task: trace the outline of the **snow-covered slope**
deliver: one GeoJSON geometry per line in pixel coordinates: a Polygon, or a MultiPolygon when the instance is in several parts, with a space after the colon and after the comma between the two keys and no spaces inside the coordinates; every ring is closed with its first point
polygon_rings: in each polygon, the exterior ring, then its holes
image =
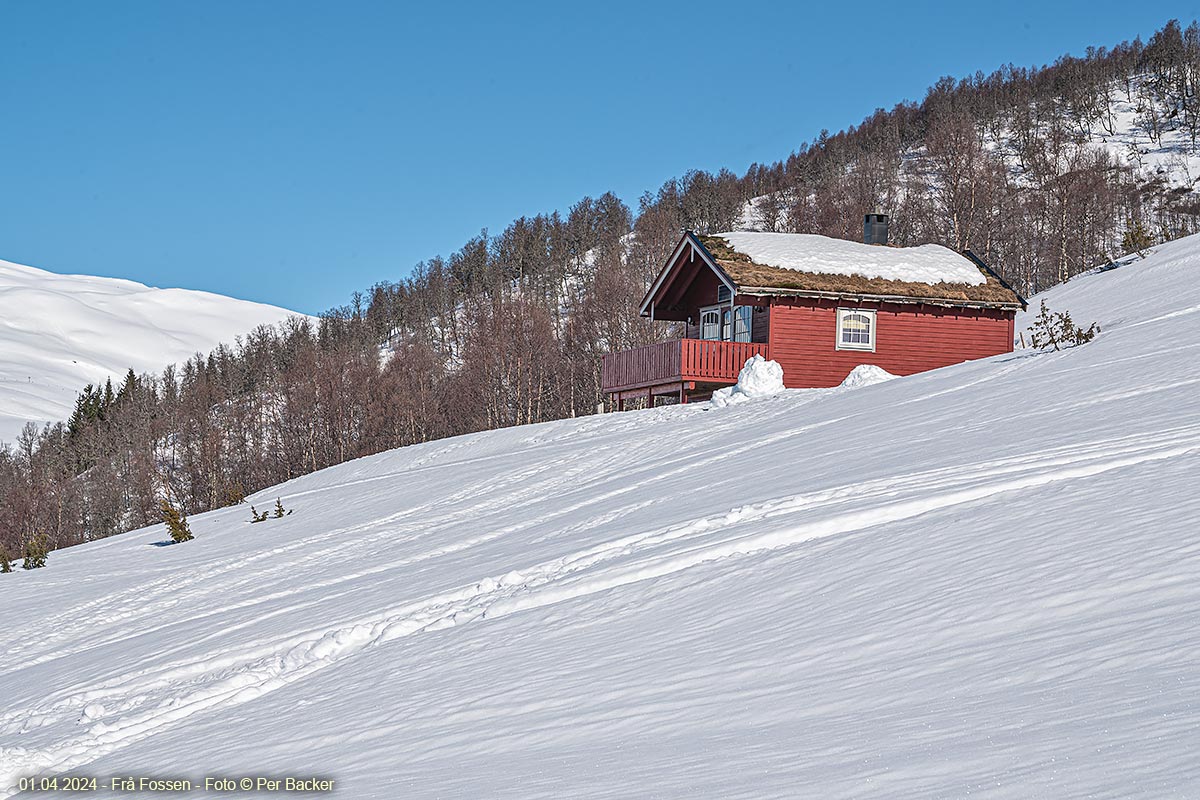
{"type": "Polygon", "coordinates": [[[1090,132],[1089,140],[1105,148],[1120,162],[1132,167],[1146,178],[1160,178],[1171,188],[1196,192],[1200,174],[1200,154],[1192,144],[1190,136],[1180,118],[1162,120],[1163,129],[1157,137],[1152,137],[1144,122],[1139,121],[1138,98],[1126,99],[1118,90],[1108,110],[1112,134],[1101,127],[1090,132]]]}
{"type": "Polygon", "coordinates": [[[111,376],[117,382],[130,370],[157,373],[167,366],[248,332],[259,325],[279,323],[293,313],[284,309],[194,290],[153,288],[127,280],[53,273],[0,260],[0,441],[12,442],[28,420],[40,423],[66,418],[73,409],[76,396],[88,383],[99,385],[111,376]]]}
{"type": "Polygon", "coordinates": [[[333,777],[340,796],[357,798],[1200,797],[1200,399],[1200,238],[1163,246],[1151,259],[1081,278],[1048,294],[1048,303],[1105,328],[1095,342],[1061,353],[1024,351],[858,388],[789,391],[720,409],[700,404],[509,429],[406,448],[311,475],[252,498],[261,509],[280,497],[295,514],[251,526],[246,505],[192,518],[196,541],[164,547],[162,529],[137,532],[51,554],[47,569],[0,576],[0,786],[11,792],[17,774],[71,769],[89,775],[181,777],[283,775],[333,777]]]}

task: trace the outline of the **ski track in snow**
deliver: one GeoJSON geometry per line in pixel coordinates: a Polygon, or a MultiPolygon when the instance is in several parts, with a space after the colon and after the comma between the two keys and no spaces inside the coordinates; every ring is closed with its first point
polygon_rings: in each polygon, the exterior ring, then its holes
{"type": "MultiPolygon", "coordinates": [[[[794,545],[821,537],[843,535],[955,505],[969,504],[1044,484],[1085,479],[1104,472],[1200,452],[1200,424],[1147,436],[1116,437],[1022,456],[903,475],[732,509],[718,517],[701,517],[683,525],[631,535],[546,562],[490,576],[466,586],[364,616],[331,629],[316,626],[262,645],[173,661],[111,677],[94,684],[66,687],[53,691],[36,707],[10,710],[0,716],[0,737],[7,739],[29,729],[78,718],[90,704],[98,703],[111,713],[78,736],[39,751],[0,747],[0,786],[21,774],[73,770],[199,712],[245,703],[364,650],[406,636],[448,628],[551,604],[684,570],[706,562],[794,545]],[[687,547],[659,547],[687,540],[687,547]]],[[[186,602],[187,587],[257,562],[262,569],[296,569],[293,562],[272,568],[272,557],[222,561],[203,573],[183,579],[167,577],[117,596],[63,612],[61,622],[87,617],[90,626],[126,625],[137,609],[152,609],[155,616],[167,605],[186,602]]],[[[389,539],[396,535],[394,524],[410,510],[365,526],[334,531],[315,538],[332,539],[348,534],[389,539]]],[[[530,492],[553,491],[552,485],[529,489],[532,470],[509,477],[509,491],[493,502],[511,503],[530,492]]],[[[312,541],[301,538],[275,550],[270,556],[311,547],[312,541]]],[[[444,553],[437,549],[415,559],[376,568],[383,571],[444,553]]],[[[204,612],[222,615],[255,604],[247,602],[204,612]]],[[[145,635],[154,627],[125,635],[145,635]]],[[[36,644],[53,645],[55,636],[36,644]]]]}

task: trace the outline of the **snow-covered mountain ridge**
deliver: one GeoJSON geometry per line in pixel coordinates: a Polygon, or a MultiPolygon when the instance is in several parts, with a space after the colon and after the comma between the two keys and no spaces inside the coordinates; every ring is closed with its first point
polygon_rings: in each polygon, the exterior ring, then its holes
{"type": "Polygon", "coordinates": [[[53,552],[47,569],[0,576],[0,795],[22,774],[66,770],[98,776],[318,775],[333,778],[345,797],[988,797],[1190,797],[1200,795],[1195,756],[1200,737],[1200,502],[1200,237],[1161,246],[1150,258],[1077,278],[1045,294],[1049,306],[1104,328],[1097,340],[1066,352],[1019,352],[854,389],[798,390],[717,409],[706,404],[592,417],[489,432],[397,450],[306,476],[250,498],[261,509],[280,497],[293,515],[251,526],[246,505],[195,516],[193,542],[163,547],[160,527],[53,552]]]}
{"type": "Polygon", "coordinates": [[[294,313],[284,309],[194,290],[153,288],[128,280],[53,273],[0,260],[0,441],[12,443],[28,420],[40,424],[67,418],[73,409],[76,396],[88,383],[101,386],[108,377],[118,382],[128,370],[157,373],[170,364],[182,361],[198,352],[207,353],[219,343],[228,342],[262,324],[276,324],[294,313]]]}

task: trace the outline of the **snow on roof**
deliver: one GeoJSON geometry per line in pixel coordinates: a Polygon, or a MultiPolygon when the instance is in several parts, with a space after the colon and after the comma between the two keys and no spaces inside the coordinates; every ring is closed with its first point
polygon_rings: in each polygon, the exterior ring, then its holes
{"type": "Polygon", "coordinates": [[[940,245],[930,244],[907,248],[870,245],[811,234],[748,232],[726,232],[715,235],[726,240],[733,249],[747,256],[756,264],[801,272],[859,276],[915,283],[937,284],[941,282],[953,284],[984,285],[987,278],[974,263],[962,255],[940,245]]]}

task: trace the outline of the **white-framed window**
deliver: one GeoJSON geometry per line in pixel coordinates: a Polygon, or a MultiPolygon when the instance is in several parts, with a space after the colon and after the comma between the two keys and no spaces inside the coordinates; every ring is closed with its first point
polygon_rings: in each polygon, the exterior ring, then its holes
{"type": "MultiPolygon", "coordinates": [[[[753,308],[750,306],[735,306],[733,310],[734,314],[734,332],[731,341],[738,342],[751,342],[752,320],[752,314],[753,308]]],[[[728,333],[728,327],[726,326],[726,333],[728,333]]]]}
{"type": "Polygon", "coordinates": [[[836,345],[837,349],[874,351],[876,347],[876,312],[872,310],[839,308],[837,312],[837,336],[836,345]]]}
{"type": "Polygon", "coordinates": [[[753,306],[736,306],[731,310],[729,306],[711,306],[701,309],[701,326],[700,339],[742,342],[751,342],[753,306]],[[731,339],[730,331],[731,317],[734,324],[733,334],[731,339]]]}

